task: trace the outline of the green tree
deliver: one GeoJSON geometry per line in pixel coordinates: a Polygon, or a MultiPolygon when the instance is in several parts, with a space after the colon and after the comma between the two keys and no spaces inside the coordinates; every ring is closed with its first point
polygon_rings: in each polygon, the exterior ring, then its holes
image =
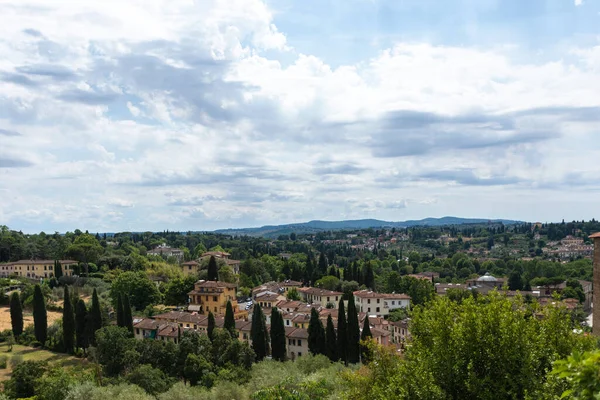
{"type": "Polygon", "coordinates": [[[23,330],[23,312],[20,297],[18,292],[13,292],[10,298],[10,308],[11,324],[12,330],[14,337],[18,337],[22,334],[23,330]]]}
{"type": "Polygon", "coordinates": [[[54,367],[45,373],[41,378],[36,381],[35,388],[36,395],[35,400],[64,400],[68,395],[71,387],[81,381],[81,377],[74,374],[74,372],[65,369],[61,367],[54,367]]]}
{"type": "Polygon", "coordinates": [[[284,323],[283,318],[281,314],[275,306],[272,310],[271,321],[271,332],[270,330],[271,339],[272,359],[279,361],[285,361],[286,357],[286,340],[284,323]]]}
{"type": "Polygon", "coordinates": [[[513,271],[510,275],[508,280],[508,284],[509,290],[517,291],[518,290],[522,290],[523,288],[523,282],[521,274],[517,271],[513,271]]]}
{"type": "Polygon", "coordinates": [[[210,340],[212,341],[213,339],[213,333],[216,325],[215,320],[215,318],[212,312],[209,311],[207,327],[207,334],[210,340]]]}
{"type": "Polygon", "coordinates": [[[79,299],[76,305],[75,310],[75,327],[76,347],[82,349],[87,349],[88,345],[88,340],[86,330],[86,325],[88,317],[87,308],[85,303],[83,299],[79,299]]]}
{"type": "Polygon", "coordinates": [[[63,341],[65,350],[68,354],[72,354],[74,350],[75,342],[75,318],[74,313],[73,306],[71,302],[71,297],[69,293],[69,286],[65,285],[64,288],[64,295],[63,302],[64,300],[63,311],[63,341]]]}
{"type": "Polygon", "coordinates": [[[86,233],[78,236],[74,241],[72,245],[68,247],[66,253],[83,264],[86,275],[88,271],[89,263],[94,263],[102,252],[103,248],[94,236],[86,233]]]}
{"type": "Polygon", "coordinates": [[[237,337],[237,331],[236,333],[234,314],[232,305],[230,301],[228,300],[226,305],[226,309],[223,328],[229,332],[234,338],[237,337]]]}
{"type": "Polygon", "coordinates": [[[144,389],[147,393],[155,396],[168,390],[174,382],[173,380],[166,376],[164,372],[147,364],[139,366],[129,373],[126,377],[127,382],[134,384],[144,389]]]}
{"type": "Polygon", "coordinates": [[[145,273],[140,271],[136,272],[129,271],[120,274],[113,280],[110,294],[114,305],[116,305],[118,297],[126,294],[130,296],[130,304],[137,310],[144,310],[147,306],[160,303],[161,299],[161,295],[156,286],[148,277],[145,273]]]}
{"type": "Polygon", "coordinates": [[[293,287],[286,292],[286,296],[287,300],[299,301],[301,299],[298,290],[294,287],[293,287]]]}
{"type": "Polygon", "coordinates": [[[565,383],[566,387],[560,398],[564,398],[572,400],[592,400],[597,399],[600,392],[600,351],[582,353],[575,352],[566,359],[556,361],[551,373],[565,383]]]}
{"type": "Polygon", "coordinates": [[[61,278],[63,275],[63,271],[62,266],[59,260],[55,260],[54,265],[54,276],[57,280],[61,278]]]}
{"type": "Polygon", "coordinates": [[[41,378],[45,371],[45,363],[37,361],[24,361],[13,368],[10,379],[4,383],[4,390],[7,395],[13,399],[28,398],[35,395],[35,383],[41,378]]]}
{"type": "Polygon", "coordinates": [[[311,316],[309,321],[308,332],[308,348],[310,352],[314,355],[322,354],[324,355],[326,354],[325,341],[325,331],[323,325],[315,308],[311,308],[311,316]]]}
{"type": "Polygon", "coordinates": [[[196,280],[194,276],[187,276],[189,277],[172,279],[165,285],[164,300],[165,305],[183,305],[187,303],[188,299],[188,293],[194,289],[194,284],[196,280]]]}
{"type": "Polygon", "coordinates": [[[336,333],[331,314],[328,315],[326,330],[326,354],[329,359],[334,362],[339,361],[338,352],[338,347],[336,333]]]}
{"type": "Polygon", "coordinates": [[[185,362],[184,371],[184,375],[186,379],[190,382],[190,385],[195,386],[200,382],[201,382],[204,376],[211,372],[211,365],[203,356],[191,353],[187,355],[185,362]]]}
{"type": "Polygon", "coordinates": [[[365,272],[364,283],[366,287],[372,290],[375,290],[375,278],[373,268],[371,264],[371,262],[367,262],[366,268],[365,272]]]}
{"type": "Polygon", "coordinates": [[[133,320],[132,311],[128,295],[124,295],[123,298],[123,318],[124,328],[125,326],[133,337],[133,333],[134,335],[133,320]]]}
{"type": "Polygon", "coordinates": [[[209,260],[208,267],[208,271],[207,280],[212,281],[217,281],[218,279],[218,269],[215,257],[211,256],[209,260]]]}
{"type": "Polygon", "coordinates": [[[102,314],[99,300],[96,288],[95,287],[93,291],[91,307],[89,315],[89,322],[87,325],[89,328],[88,336],[90,345],[96,345],[96,337],[95,335],[98,330],[101,329],[103,324],[102,319],[102,314]]]}
{"type": "Polygon", "coordinates": [[[96,333],[96,343],[97,341],[96,356],[98,361],[103,367],[104,373],[109,376],[116,376],[122,373],[127,368],[127,353],[136,348],[136,339],[132,338],[126,328],[115,326],[108,326],[100,329],[96,333]]]}
{"type": "Polygon", "coordinates": [[[124,313],[123,306],[123,295],[119,294],[117,296],[116,314],[117,326],[121,327],[125,327],[124,313]]]}
{"type": "Polygon", "coordinates": [[[348,362],[354,364],[360,361],[359,345],[360,339],[360,330],[357,311],[355,305],[354,296],[350,296],[348,303],[347,331],[348,337],[348,362]]]}
{"type": "Polygon", "coordinates": [[[347,364],[348,360],[348,333],[346,316],[344,303],[343,300],[340,300],[338,310],[337,333],[337,342],[338,356],[340,360],[347,364]]]}
{"type": "Polygon", "coordinates": [[[46,302],[40,286],[41,285],[37,284],[35,286],[33,298],[33,309],[34,331],[36,339],[39,342],[43,345],[45,344],[47,337],[47,319],[46,302]]]}
{"type": "Polygon", "coordinates": [[[268,343],[267,334],[265,327],[265,318],[261,308],[259,304],[255,304],[253,308],[252,320],[251,325],[251,330],[252,348],[255,352],[257,361],[262,361],[266,357],[268,350],[268,343]]]}
{"type": "Polygon", "coordinates": [[[371,360],[371,356],[369,347],[368,343],[372,338],[372,334],[370,328],[369,318],[367,314],[364,320],[363,328],[361,334],[361,343],[360,347],[361,359],[363,364],[367,364],[371,360]]]}

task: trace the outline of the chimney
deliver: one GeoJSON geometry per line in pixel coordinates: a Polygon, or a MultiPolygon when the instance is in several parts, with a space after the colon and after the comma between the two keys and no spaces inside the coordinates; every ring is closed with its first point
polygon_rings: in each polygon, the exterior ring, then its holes
{"type": "Polygon", "coordinates": [[[600,232],[593,234],[589,237],[593,240],[594,245],[593,260],[593,298],[592,302],[593,306],[592,333],[596,336],[600,336],[600,232]]]}

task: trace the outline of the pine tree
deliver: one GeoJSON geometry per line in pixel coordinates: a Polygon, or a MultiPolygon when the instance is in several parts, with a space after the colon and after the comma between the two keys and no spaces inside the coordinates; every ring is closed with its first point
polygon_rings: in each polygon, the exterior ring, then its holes
{"type": "Polygon", "coordinates": [[[235,326],[235,322],[233,309],[232,305],[230,301],[227,301],[226,308],[226,310],[224,320],[224,324],[223,328],[230,332],[233,338],[237,337],[235,326]]]}
{"type": "Polygon", "coordinates": [[[73,306],[71,300],[69,292],[69,288],[66,284],[64,288],[63,321],[63,341],[65,348],[65,353],[72,354],[74,350],[75,340],[75,322],[73,306]]]}
{"type": "Polygon", "coordinates": [[[281,314],[275,306],[272,311],[271,322],[271,330],[270,334],[271,338],[272,358],[278,361],[285,361],[286,357],[286,339],[283,318],[281,314]]]}
{"type": "Polygon", "coordinates": [[[13,334],[15,338],[20,336],[22,334],[24,325],[23,320],[23,312],[20,297],[18,292],[13,292],[10,298],[10,307],[11,325],[13,334]]]}
{"type": "Polygon", "coordinates": [[[355,305],[354,296],[350,296],[348,303],[347,331],[348,339],[348,352],[347,354],[348,362],[354,364],[359,362],[360,355],[359,353],[360,331],[358,317],[355,305]]]}
{"type": "Polygon", "coordinates": [[[129,331],[132,337],[134,334],[133,321],[131,305],[130,304],[129,296],[127,295],[123,295],[123,319],[124,327],[126,327],[129,331]]]}
{"type": "Polygon", "coordinates": [[[308,328],[308,346],[309,350],[313,355],[322,354],[326,354],[325,341],[325,332],[321,321],[318,313],[315,308],[311,308],[311,315],[308,328]]]}
{"type": "Polygon", "coordinates": [[[33,298],[33,309],[34,331],[36,339],[39,342],[43,345],[45,344],[47,337],[47,314],[45,300],[43,293],[39,284],[36,284],[35,286],[33,298]]]}
{"type": "MultiPolygon", "coordinates": [[[[363,328],[361,334],[361,342],[367,341],[372,339],[372,334],[370,328],[369,319],[368,314],[365,318],[363,328]]],[[[363,342],[360,346],[361,359],[364,365],[369,362],[371,358],[370,350],[363,342]]]]}
{"type": "Polygon", "coordinates": [[[90,344],[95,345],[96,343],[95,336],[95,332],[101,328],[103,324],[101,311],[100,304],[96,289],[94,288],[90,313],[89,316],[90,323],[89,324],[89,329],[88,336],[90,344]]]}
{"type": "Polygon", "coordinates": [[[210,281],[217,281],[218,279],[218,270],[216,260],[214,256],[211,256],[209,260],[208,269],[208,274],[207,279],[210,281]]]}
{"type": "Polygon", "coordinates": [[[375,289],[375,281],[373,268],[370,261],[369,261],[366,266],[364,282],[365,286],[370,289],[373,290],[375,289]]]}
{"type": "Polygon", "coordinates": [[[121,294],[120,294],[118,295],[117,296],[117,303],[116,310],[117,326],[120,327],[125,327],[125,323],[123,307],[123,302],[121,294]]]}
{"type": "Polygon", "coordinates": [[[75,329],[76,343],[76,347],[82,349],[87,349],[88,345],[87,334],[86,330],[87,316],[88,316],[87,309],[85,303],[82,299],[79,299],[76,305],[75,312],[75,329]]]}
{"type": "Polygon", "coordinates": [[[55,260],[54,265],[54,276],[57,280],[63,276],[63,272],[61,263],[57,260],[55,260]]]}
{"type": "Polygon", "coordinates": [[[337,338],[338,358],[346,364],[347,364],[348,360],[348,335],[346,317],[344,304],[343,300],[340,300],[338,311],[337,332],[337,338]]]}
{"type": "Polygon", "coordinates": [[[215,318],[212,312],[209,311],[208,320],[207,333],[210,340],[212,341],[214,336],[213,331],[214,333],[215,325],[216,325],[215,318]]]}
{"type": "Polygon", "coordinates": [[[334,362],[338,361],[338,354],[337,341],[335,329],[332,318],[330,313],[327,320],[326,335],[326,340],[327,346],[326,344],[327,355],[330,360],[334,362]]]}
{"type": "Polygon", "coordinates": [[[267,354],[268,349],[267,344],[267,333],[265,327],[264,315],[261,308],[259,304],[255,304],[253,308],[252,320],[251,327],[251,331],[252,347],[256,355],[256,361],[262,361],[267,354]]]}

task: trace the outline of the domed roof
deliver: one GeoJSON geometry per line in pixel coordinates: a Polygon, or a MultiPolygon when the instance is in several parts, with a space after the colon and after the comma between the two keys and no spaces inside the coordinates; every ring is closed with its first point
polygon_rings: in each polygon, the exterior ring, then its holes
{"type": "Polygon", "coordinates": [[[483,274],[485,275],[480,277],[476,280],[479,281],[493,282],[497,281],[497,278],[493,277],[493,276],[486,272],[487,273],[483,274]]]}

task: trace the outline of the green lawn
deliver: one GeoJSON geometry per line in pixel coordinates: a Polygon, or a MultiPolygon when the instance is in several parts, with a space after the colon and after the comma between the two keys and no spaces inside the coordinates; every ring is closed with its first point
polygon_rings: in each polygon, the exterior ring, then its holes
{"type": "Polygon", "coordinates": [[[14,345],[12,351],[13,352],[8,352],[8,346],[5,344],[0,344],[0,356],[8,356],[8,364],[6,369],[0,369],[0,381],[6,380],[10,378],[10,374],[12,369],[11,364],[11,358],[17,355],[21,355],[23,357],[23,361],[46,361],[51,364],[66,367],[85,367],[91,364],[86,360],[60,353],[56,353],[46,350],[19,345],[14,345]]]}

